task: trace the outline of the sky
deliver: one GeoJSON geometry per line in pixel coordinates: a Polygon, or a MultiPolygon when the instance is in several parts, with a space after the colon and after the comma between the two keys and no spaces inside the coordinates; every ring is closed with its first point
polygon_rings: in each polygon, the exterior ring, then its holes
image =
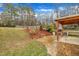
{"type": "MultiPolygon", "coordinates": [[[[75,5],[79,5],[79,4],[75,3],[19,3],[23,6],[27,6],[31,7],[34,11],[36,13],[42,13],[46,12],[44,13],[51,12],[52,10],[59,9],[64,9],[64,7],[72,6],[75,5]]],[[[0,11],[1,13],[4,9],[2,2],[0,5],[0,11]]],[[[14,3],[14,6],[18,5],[18,3],[14,3]]]]}

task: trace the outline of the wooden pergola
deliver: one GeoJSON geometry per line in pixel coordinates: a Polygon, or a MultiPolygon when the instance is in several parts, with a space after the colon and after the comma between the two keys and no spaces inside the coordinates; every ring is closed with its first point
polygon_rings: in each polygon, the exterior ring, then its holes
{"type": "Polygon", "coordinates": [[[56,27],[57,31],[56,29],[57,35],[57,41],[59,41],[59,35],[60,37],[59,32],[59,26],[61,23],[62,27],[62,34],[63,32],[63,25],[76,24],[78,23],[79,25],[79,15],[74,15],[76,16],[72,16],[64,17],[60,19],[58,19],[60,18],[56,19],[56,27]]]}

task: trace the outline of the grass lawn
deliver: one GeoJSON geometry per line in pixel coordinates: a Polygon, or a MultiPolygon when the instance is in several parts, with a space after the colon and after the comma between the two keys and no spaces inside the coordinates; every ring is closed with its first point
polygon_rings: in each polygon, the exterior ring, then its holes
{"type": "Polygon", "coordinates": [[[25,32],[21,29],[13,28],[0,28],[0,56],[4,56],[2,55],[9,56],[46,56],[47,55],[47,51],[46,47],[39,42],[36,41],[31,39],[29,35],[30,34],[25,32]]]}

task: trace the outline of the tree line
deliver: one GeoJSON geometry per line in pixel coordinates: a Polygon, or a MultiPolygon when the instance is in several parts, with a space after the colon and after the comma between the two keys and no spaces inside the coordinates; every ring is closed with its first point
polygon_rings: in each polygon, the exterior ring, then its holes
{"type": "Polygon", "coordinates": [[[32,8],[28,6],[24,6],[21,4],[16,5],[18,6],[14,6],[14,5],[10,3],[5,3],[7,4],[3,4],[3,6],[5,9],[4,10],[0,15],[0,26],[3,27],[9,27],[22,26],[33,26],[40,25],[40,21],[37,20],[35,16],[35,14],[32,8]]]}

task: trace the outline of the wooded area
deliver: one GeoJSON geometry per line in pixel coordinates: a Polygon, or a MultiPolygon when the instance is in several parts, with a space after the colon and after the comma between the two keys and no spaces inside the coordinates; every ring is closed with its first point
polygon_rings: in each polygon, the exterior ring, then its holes
{"type": "MultiPolygon", "coordinates": [[[[27,6],[23,6],[22,4],[18,4],[17,6],[12,5],[14,4],[6,3],[8,4],[4,4],[2,5],[6,8],[5,9],[0,15],[0,26],[3,27],[9,27],[22,26],[37,26],[48,23],[48,17],[46,16],[42,16],[41,19],[43,17],[45,19],[41,20],[43,19],[39,20],[38,19],[37,17],[36,19],[36,15],[34,11],[31,7],[27,6]]],[[[50,17],[49,16],[49,18],[50,18],[50,17]]]]}

